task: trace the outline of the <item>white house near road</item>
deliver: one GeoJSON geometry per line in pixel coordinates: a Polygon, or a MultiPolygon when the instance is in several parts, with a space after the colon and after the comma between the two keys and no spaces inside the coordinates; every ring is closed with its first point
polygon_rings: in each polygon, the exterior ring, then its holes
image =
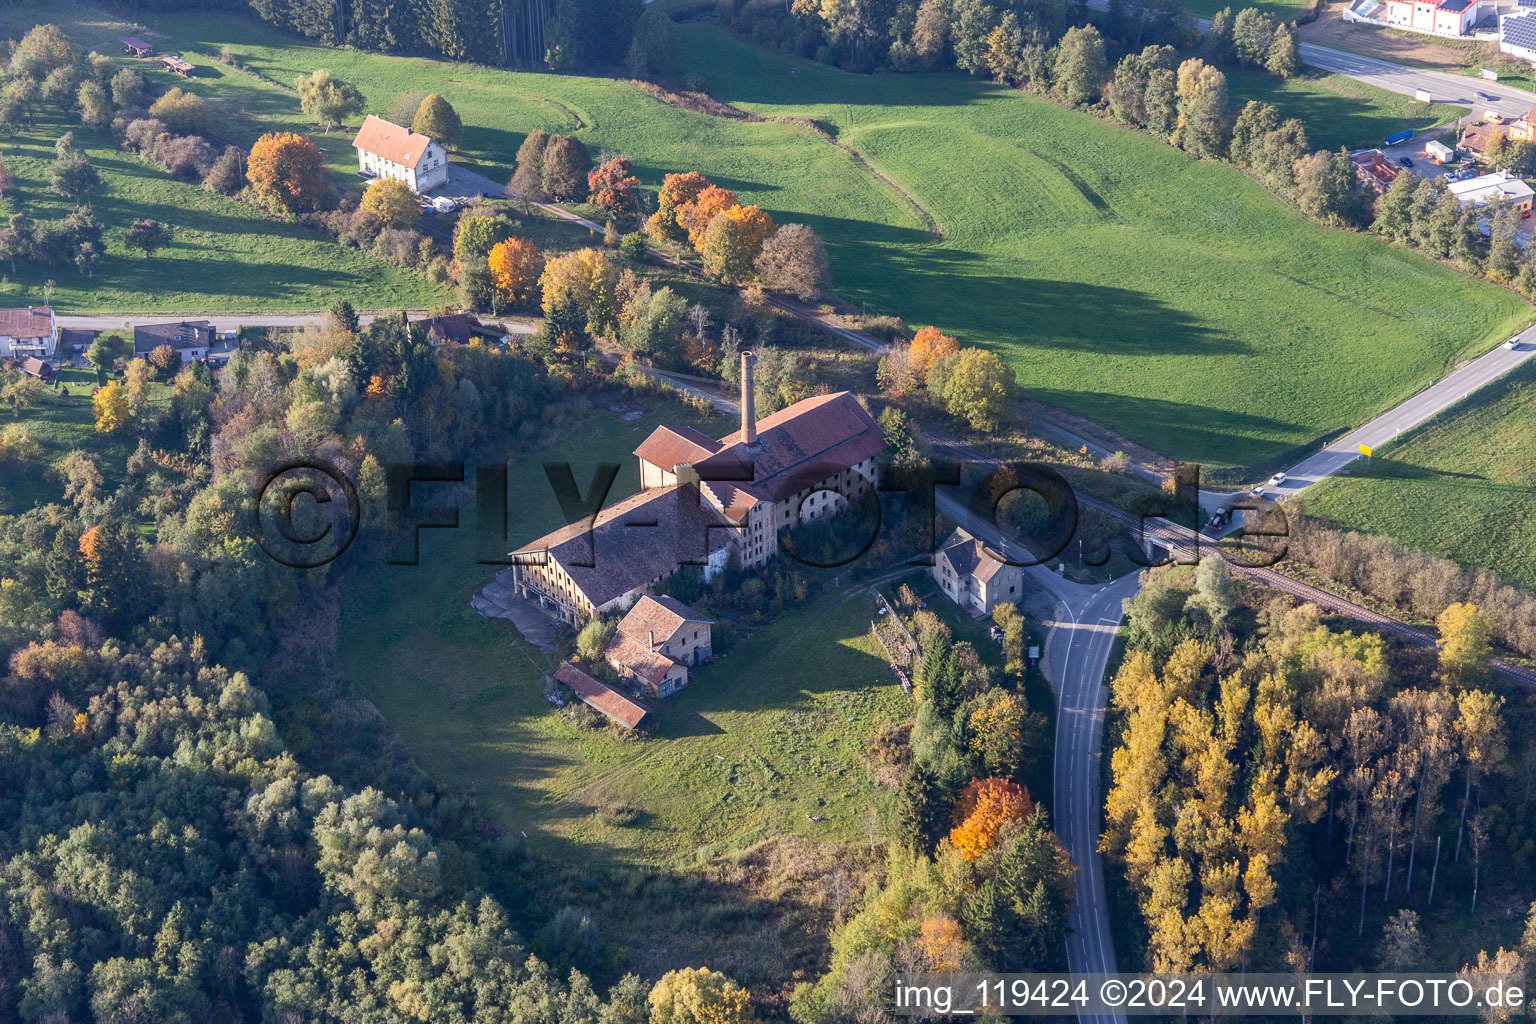
{"type": "Polygon", "coordinates": [[[448,178],[447,154],[443,146],[431,138],[373,115],[369,115],[352,143],[358,154],[359,172],[372,177],[400,180],[417,193],[443,184],[448,178]]]}
{"type": "Polygon", "coordinates": [[[54,309],[46,306],[6,309],[0,310],[0,358],[20,360],[27,357],[50,359],[56,353],[58,333],[54,309]]]}

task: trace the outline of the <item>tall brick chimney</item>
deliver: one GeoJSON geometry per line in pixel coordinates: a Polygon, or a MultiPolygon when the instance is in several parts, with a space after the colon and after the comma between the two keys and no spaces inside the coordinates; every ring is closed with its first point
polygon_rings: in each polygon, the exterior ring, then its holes
{"type": "Polygon", "coordinates": [[[755,353],[748,350],[741,353],[741,393],[740,406],[742,443],[749,447],[755,445],[757,438],[755,408],[754,364],[756,360],[755,353]]]}

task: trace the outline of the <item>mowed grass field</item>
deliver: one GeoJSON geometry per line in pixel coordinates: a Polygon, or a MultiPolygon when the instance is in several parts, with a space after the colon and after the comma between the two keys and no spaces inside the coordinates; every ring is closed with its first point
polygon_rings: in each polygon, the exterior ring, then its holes
{"type": "MultiPolygon", "coordinates": [[[[484,618],[469,607],[469,598],[499,570],[475,561],[491,553],[478,546],[471,514],[463,515],[463,531],[423,531],[419,567],[389,566],[355,578],[343,616],[342,661],[354,686],[378,707],[431,776],[475,792],[505,829],[527,832],[534,849],[556,858],[579,842],[584,861],[599,851],[612,865],[666,862],[710,845],[717,852],[785,833],[843,842],[868,837],[871,818],[885,823],[895,793],[871,782],[861,752],[881,723],[901,720],[911,709],[869,632],[873,598],[833,593],[789,610],[770,626],[740,638],[729,654],[694,672],[694,685],[657,705],[660,728],[646,742],[617,737],[606,728],[580,729],[542,698],[550,662],[508,623],[484,618]],[[628,828],[607,824],[596,811],[612,803],[635,807],[641,816],[628,828]]],[[[572,436],[517,462],[510,468],[511,532],[520,544],[563,522],[540,462],[568,459],[582,487],[598,461],[618,461],[624,467],[609,502],[639,488],[633,449],[657,422],[690,422],[717,433],[730,428],[722,419],[704,424],[664,403],[636,423],[624,423],[608,411],[595,412],[572,436]]]]}
{"type": "Polygon", "coordinates": [[[1464,565],[1489,569],[1516,586],[1536,590],[1536,393],[1536,368],[1528,362],[1504,379],[1381,450],[1371,460],[1353,463],[1350,476],[1326,480],[1306,491],[1307,512],[1330,519],[1342,528],[1389,536],[1405,544],[1447,557],[1464,565]]]}
{"type": "Polygon", "coordinates": [[[1301,119],[1306,126],[1309,141],[1314,149],[1360,148],[1381,145],[1386,137],[1409,128],[1419,132],[1449,124],[1465,113],[1465,109],[1448,104],[1426,103],[1373,87],[1348,77],[1307,68],[1289,80],[1251,68],[1225,67],[1229,88],[1229,95],[1235,109],[1251,99],[1273,104],[1287,116],[1301,119]]]}
{"type": "MultiPolygon", "coordinates": [[[[783,221],[805,221],[826,237],[840,296],[916,324],[933,323],[1004,356],[1032,396],[1082,415],[1163,453],[1219,470],[1268,466],[1399,401],[1528,319],[1531,307],[1515,295],[1364,235],[1322,228],[1230,166],[1192,160],[1153,138],[1000,86],[956,75],[860,77],[759,49],[703,22],[680,25],[684,70],[698,70],[712,94],[766,116],[815,117],[895,183],[895,187],[800,124],[728,120],[675,109],[621,82],[577,76],[522,74],[429,60],[364,54],[297,43],[249,21],[181,11],[147,18],[161,45],[188,53],[202,69],[228,44],[241,62],[279,84],[323,66],[361,87],[374,111],[408,89],[441,90],[467,124],[462,158],[505,181],[518,144],[531,128],[573,131],[595,152],[627,152],[648,185],[668,171],[698,169],[783,221]]],[[[231,133],[304,126],[293,90],[222,66],[191,85],[215,98],[231,133]]],[[[351,166],[348,130],[323,138],[338,176],[351,166]]]]}

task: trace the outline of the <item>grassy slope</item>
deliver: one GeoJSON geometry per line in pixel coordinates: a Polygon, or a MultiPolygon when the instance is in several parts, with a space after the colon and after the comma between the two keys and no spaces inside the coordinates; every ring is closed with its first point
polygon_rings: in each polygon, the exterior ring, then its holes
{"type": "MultiPolygon", "coordinates": [[[[419,567],[387,567],[372,584],[351,586],[351,606],[345,610],[342,656],[350,678],[380,708],[432,776],[474,789],[507,828],[527,831],[538,849],[558,857],[568,843],[582,843],[583,859],[598,851],[617,862],[664,859],[692,852],[699,844],[742,845],[773,834],[798,833],[823,839],[852,840],[866,835],[868,807],[883,811],[892,794],[870,782],[860,755],[877,724],[903,716],[906,701],[868,632],[873,602],[863,595],[845,603],[835,594],[789,612],[771,628],[739,641],[730,654],[696,671],[693,687],[659,705],[659,737],[642,743],[616,738],[606,729],[580,730],[542,699],[545,659],[506,623],[484,619],[468,607],[468,599],[497,570],[477,563],[473,533],[467,531],[424,533],[419,567]],[[594,808],[621,802],[642,809],[637,825],[618,829],[593,816],[594,808]]],[[[511,531],[518,540],[539,535],[559,523],[559,512],[539,464],[544,459],[570,459],[577,479],[587,481],[591,464],[607,457],[624,465],[610,501],[639,487],[632,449],[657,422],[693,422],[666,406],[664,411],[627,425],[606,411],[595,415],[572,437],[511,466],[511,492],[526,499],[513,509],[511,531]]],[[[724,430],[721,420],[702,429],[724,430]]]]}
{"type": "Polygon", "coordinates": [[[1448,104],[1423,103],[1402,95],[1381,90],[1342,75],[1326,74],[1309,69],[1287,80],[1255,69],[1227,68],[1229,94],[1235,107],[1251,99],[1276,105],[1288,117],[1299,117],[1307,127],[1308,139],[1314,148],[1336,150],[1341,146],[1351,148],[1380,145],[1385,137],[1410,127],[1418,132],[1452,122],[1466,111],[1448,104]]]}
{"type": "Polygon", "coordinates": [[[929,205],[946,232],[944,242],[897,247],[880,260],[873,245],[838,266],[840,288],[855,297],[876,297],[891,266],[928,273],[907,275],[901,310],[911,321],[944,323],[970,341],[1004,349],[1026,388],[1163,451],[1221,466],[1258,462],[1401,400],[1469,352],[1485,349],[1530,307],[1514,296],[1363,236],[1323,229],[1230,168],[1189,159],[1157,140],[963,77],[859,78],[733,44],[713,27],[688,26],[686,46],[716,94],[752,109],[821,117],[929,205]]]}
{"type": "Polygon", "coordinates": [[[48,168],[58,136],[71,129],[101,175],[104,183],[89,199],[107,240],[108,255],[102,267],[90,279],[67,267],[48,268],[25,264],[0,285],[0,305],[43,302],[42,282],[54,279],[53,303],[70,312],[246,311],[325,308],[341,293],[363,307],[418,308],[442,304],[450,293],[420,276],[330,241],[296,224],[280,222],[241,202],[209,193],[197,184],[181,181],[121,151],[106,134],[45,118],[31,131],[16,136],[4,148],[6,164],[16,177],[16,185],[6,193],[5,205],[38,220],[65,216],[69,204],[49,189],[48,168]],[[146,217],[172,225],[174,243],[151,258],[125,250],[122,239],[125,226],[146,217]]]}
{"type": "Polygon", "coordinates": [[[1342,527],[1381,534],[1468,565],[1489,568],[1516,585],[1536,590],[1536,453],[1531,442],[1536,433],[1536,370],[1528,363],[1508,377],[1384,449],[1368,462],[1356,462],[1349,478],[1333,478],[1307,490],[1307,511],[1329,518],[1342,527]]]}
{"type": "MultiPolygon", "coordinates": [[[[621,83],[580,77],[519,74],[418,59],[389,58],[296,44],[251,23],[181,12],[149,21],[190,54],[212,55],[227,39],[240,59],[278,82],[323,66],[361,86],[374,110],[408,88],[440,88],[467,122],[465,157],[503,177],[525,130],[574,125],[557,101],[581,117],[588,146],[629,152],[650,184],[670,169],[698,168],[784,220],[805,220],[827,237],[840,293],[918,323],[933,322],[1005,354],[1031,392],[1161,451],[1216,467],[1263,463],[1392,405],[1525,318],[1530,308],[1515,296],[1364,236],[1322,229],[1230,167],[1192,160],[1152,138],[995,86],[954,75],[859,77],[752,48],[707,24],[682,25],[682,51],[716,95],[759,111],[819,117],[920,200],[945,230],[939,241],[891,188],[804,128],[790,124],[733,122],[675,110],[621,83]]],[[[246,132],[293,122],[291,93],[226,68],[221,79],[196,85],[223,95],[226,111],[246,111],[246,132]]],[[[328,142],[340,170],[345,139],[328,142]]]]}

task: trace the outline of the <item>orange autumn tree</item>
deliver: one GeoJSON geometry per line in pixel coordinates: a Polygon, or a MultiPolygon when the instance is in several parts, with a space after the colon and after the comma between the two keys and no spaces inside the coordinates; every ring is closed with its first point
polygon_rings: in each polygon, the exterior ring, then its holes
{"type": "Polygon", "coordinates": [[[991,777],[980,780],[973,780],[965,787],[957,804],[955,817],[958,822],[949,837],[951,843],[966,860],[973,860],[993,847],[1007,825],[1027,819],[1033,811],[1032,803],[1026,791],[1016,783],[1000,778],[991,777]]]}
{"type": "Polygon", "coordinates": [[[936,359],[944,355],[958,352],[959,348],[958,341],[953,337],[944,334],[932,325],[917,331],[910,344],[909,351],[910,366],[919,379],[926,381],[929,368],[936,359]]]}
{"type": "Polygon", "coordinates": [[[541,251],[532,242],[514,237],[498,242],[488,253],[488,263],[494,287],[510,305],[522,307],[533,305],[539,298],[539,280],[545,268],[545,259],[541,251]]]}
{"type": "Polygon", "coordinates": [[[723,211],[725,216],[736,224],[744,247],[748,250],[753,260],[761,253],[764,244],[777,230],[777,226],[769,216],[755,205],[743,206],[737,205],[723,211]]]}
{"type": "Polygon", "coordinates": [[[322,172],[324,160],[317,146],[305,136],[289,132],[263,134],[253,146],[247,162],[247,177],[253,189],[274,212],[289,215],[317,208],[324,193],[322,172]]]}
{"type": "Polygon", "coordinates": [[[676,217],[677,223],[687,233],[690,245],[697,251],[702,251],[707,230],[714,217],[738,205],[737,198],[734,192],[711,184],[699,193],[695,199],[678,207],[676,217]]]}
{"type": "Polygon", "coordinates": [[[679,209],[692,202],[707,188],[711,187],[710,181],[698,172],[666,174],[658,194],[658,210],[648,218],[646,226],[648,233],[659,240],[669,238],[675,239],[681,236],[678,214],[679,209]]]}

